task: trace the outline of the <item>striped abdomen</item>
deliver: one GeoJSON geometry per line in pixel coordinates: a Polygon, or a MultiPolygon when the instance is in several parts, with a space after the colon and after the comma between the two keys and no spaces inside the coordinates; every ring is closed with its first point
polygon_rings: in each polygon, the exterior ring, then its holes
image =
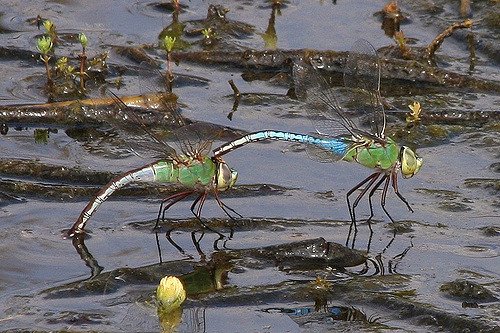
{"type": "Polygon", "coordinates": [[[340,158],[346,154],[349,145],[341,139],[331,138],[320,138],[309,135],[288,132],[267,130],[253,133],[244,136],[238,139],[228,143],[214,150],[214,156],[220,156],[242,146],[252,142],[256,142],[266,140],[275,140],[295,142],[314,145],[325,150],[329,151],[340,158]]]}
{"type": "Polygon", "coordinates": [[[209,186],[213,183],[216,168],[214,163],[209,157],[205,157],[202,161],[196,159],[186,158],[183,164],[175,161],[160,161],[132,170],[114,178],[107,184],[99,190],[94,199],[89,202],[80,215],[78,219],[70,230],[69,236],[73,236],[76,233],[82,233],[86,223],[103,202],[117,190],[128,184],[136,182],[146,182],[175,183],[194,188],[198,187],[209,186]]]}

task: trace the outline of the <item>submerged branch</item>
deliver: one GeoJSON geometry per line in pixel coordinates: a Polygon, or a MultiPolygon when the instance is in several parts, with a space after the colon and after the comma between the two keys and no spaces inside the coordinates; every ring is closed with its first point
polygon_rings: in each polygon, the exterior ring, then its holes
{"type": "MultiPolygon", "coordinates": [[[[347,52],[323,51],[304,49],[298,50],[267,50],[263,51],[249,50],[242,52],[208,51],[192,52],[172,52],[173,61],[186,61],[204,64],[223,65],[231,65],[237,67],[254,68],[264,70],[274,70],[279,71],[288,70],[290,63],[313,59],[317,62],[318,58],[324,64],[324,68],[335,72],[342,73],[348,54],[347,52]]],[[[412,84],[416,82],[427,84],[470,89],[471,91],[500,92],[500,83],[454,72],[427,65],[414,60],[406,60],[390,58],[383,58],[381,61],[382,79],[396,79],[406,81],[412,84]]]]}

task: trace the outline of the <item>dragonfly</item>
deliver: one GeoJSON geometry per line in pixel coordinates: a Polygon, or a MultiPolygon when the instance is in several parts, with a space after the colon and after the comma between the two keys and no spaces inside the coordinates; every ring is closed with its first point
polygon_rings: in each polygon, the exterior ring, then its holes
{"type": "Polygon", "coordinates": [[[229,167],[221,157],[210,156],[211,141],[193,142],[192,137],[199,133],[200,129],[197,123],[191,124],[180,128],[176,133],[178,149],[174,149],[171,145],[150,130],[135,112],[126,106],[117,96],[113,94],[121,108],[137,125],[141,127],[151,140],[147,144],[147,149],[159,153],[160,157],[156,161],[126,172],[114,178],[101,188],[83,210],[76,221],[67,233],[70,238],[84,233],[86,225],[91,217],[106,200],[117,190],[131,183],[144,183],[173,184],[181,185],[185,190],[171,195],[162,201],[155,227],[157,228],[160,220],[171,206],[193,194],[198,194],[191,206],[191,211],[198,221],[207,229],[222,235],[205,224],[201,218],[201,213],[205,200],[209,194],[213,194],[218,204],[225,213],[231,217],[229,210],[238,214],[220,200],[219,193],[230,189],[235,185],[238,175],[237,171],[229,167]]]}
{"type": "Polygon", "coordinates": [[[340,160],[358,163],[375,171],[364,179],[347,192],[346,196],[351,222],[346,247],[354,227],[353,247],[357,231],[356,220],[356,208],[363,197],[368,193],[370,213],[367,223],[372,234],[371,220],[374,216],[372,198],[376,190],[382,186],[381,203],[382,209],[393,223],[394,220],[386,209],[386,197],[390,183],[399,199],[413,212],[411,206],[398,189],[398,171],[405,178],[412,178],[421,168],[423,161],[411,148],[397,143],[391,138],[385,135],[386,119],[380,95],[380,66],[374,47],[367,40],[359,40],[354,45],[346,61],[344,72],[344,86],[351,95],[355,94],[357,99],[367,102],[370,129],[366,130],[354,120],[346,109],[342,107],[340,102],[343,95],[329,86],[325,79],[317,71],[328,66],[321,58],[310,58],[308,63],[304,61],[294,63],[292,72],[297,95],[305,100],[307,109],[317,132],[313,134],[304,134],[274,130],[265,130],[251,133],[214,149],[214,156],[219,157],[246,144],[266,140],[279,140],[306,144],[308,155],[322,162],[335,162],[340,160]],[[351,197],[358,189],[360,192],[352,202],[351,197]]]}

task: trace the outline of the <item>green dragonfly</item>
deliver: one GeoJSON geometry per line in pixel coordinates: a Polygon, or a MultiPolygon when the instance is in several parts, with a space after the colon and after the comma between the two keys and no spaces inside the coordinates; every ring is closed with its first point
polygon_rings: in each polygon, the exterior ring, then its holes
{"type": "Polygon", "coordinates": [[[294,63],[293,74],[297,96],[305,99],[309,114],[313,121],[317,134],[311,135],[272,130],[267,130],[251,133],[231,142],[225,144],[214,150],[214,156],[219,157],[235,149],[252,142],[267,140],[277,140],[297,142],[306,144],[309,155],[322,162],[333,162],[341,160],[358,163],[375,171],[347,192],[346,198],[350,213],[351,223],[346,244],[347,246],[354,226],[354,238],[357,231],[356,220],[356,206],[369,190],[368,198],[370,209],[370,215],[367,221],[372,234],[371,221],[373,215],[372,197],[377,189],[383,184],[381,199],[382,209],[392,222],[395,222],[385,207],[388,188],[391,184],[398,198],[413,212],[408,202],[398,191],[398,171],[401,171],[403,178],[409,178],[419,172],[423,161],[413,150],[406,146],[401,146],[385,135],[386,119],[380,96],[380,65],[373,46],[365,40],[359,40],[354,45],[345,64],[344,83],[350,95],[359,100],[366,101],[369,109],[368,113],[371,130],[367,131],[360,128],[346,110],[340,106],[340,98],[345,94],[340,94],[328,86],[325,80],[316,70],[327,67],[320,57],[308,59],[310,63],[294,63]],[[351,195],[360,188],[360,192],[351,205],[351,195]]]}
{"type": "Polygon", "coordinates": [[[68,232],[69,237],[84,233],[86,225],[91,217],[106,199],[110,197],[116,190],[132,183],[153,182],[163,184],[175,184],[183,186],[185,190],[174,194],[162,200],[155,228],[157,227],[161,218],[165,216],[165,212],[173,205],[191,195],[198,194],[191,207],[191,211],[204,227],[221,235],[216,231],[205,225],[201,218],[201,212],[208,194],[213,194],[218,204],[225,213],[230,216],[228,209],[237,214],[220,200],[218,193],[232,188],[237,180],[237,171],[231,168],[219,157],[209,157],[211,146],[209,141],[193,143],[192,137],[197,135],[200,130],[196,123],[182,127],[176,132],[177,142],[182,152],[180,153],[154,133],[150,131],[135,112],[127,107],[119,98],[115,96],[126,115],[134,120],[148,135],[150,139],[147,144],[147,149],[160,154],[161,158],[156,161],[127,172],[116,177],[99,190],[95,196],[85,207],[76,221],[68,232]]]}

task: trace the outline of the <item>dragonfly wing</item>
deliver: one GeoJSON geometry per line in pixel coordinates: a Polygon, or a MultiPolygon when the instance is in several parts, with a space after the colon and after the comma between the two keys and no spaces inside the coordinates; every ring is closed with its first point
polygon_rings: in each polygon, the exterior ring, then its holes
{"type": "Polygon", "coordinates": [[[308,64],[296,62],[293,66],[293,76],[296,94],[299,99],[305,101],[307,104],[306,108],[309,115],[318,134],[333,137],[347,135],[354,135],[353,131],[356,127],[352,121],[347,116],[345,112],[340,105],[334,89],[329,86],[327,82],[313,67],[308,64]]]}
{"type": "Polygon", "coordinates": [[[113,126],[123,137],[134,153],[141,157],[154,158],[162,158],[176,155],[175,149],[164,141],[159,134],[155,132],[150,128],[149,124],[158,123],[162,118],[172,116],[168,112],[176,111],[177,104],[175,95],[165,94],[162,98],[163,107],[169,109],[162,112],[141,107],[134,108],[129,106],[139,103],[139,101],[127,101],[127,105],[122,99],[112,92],[111,93],[115,100],[116,116],[111,122],[113,126]],[[119,120],[127,117],[132,121],[126,123],[119,120]],[[134,124],[133,128],[129,125],[126,125],[130,123],[134,124]]]}
{"type": "Polygon", "coordinates": [[[213,140],[214,130],[210,124],[200,123],[191,123],[172,132],[172,135],[175,140],[175,144],[180,152],[185,155],[194,156],[208,155],[210,153],[211,145],[213,140]]]}
{"type": "Polygon", "coordinates": [[[172,132],[172,134],[175,139],[175,144],[179,149],[177,150],[184,154],[188,154],[192,156],[212,156],[211,147],[213,142],[221,140],[224,141],[232,140],[244,134],[229,128],[210,123],[202,122],[197,122],[182,127],[172,132]]]}
{"type": "Polygon", "coordinates": [[[324,163],[335,162],[341,159],[342,159],[343,156],[339,154],[335,154],[333,153],[329,150],[313,145],[306,145],[306,152],[309,158],[310,158],[315,161],[324,163]]]}
{"type": "Polygon", "coordinates": [[[352,99],[356,101],[358,109],[365,107],[365,112],[369,117],[371,132],[381,138],[384,138],[385,124],[385,114],[380,95],[380,74],[381,68],[377,53],[373,46],[367,40],[361,39],[354,43],[348,56],[344,70],[344,83],[345,87],[351,89],[351,93],[352,99]]]}

